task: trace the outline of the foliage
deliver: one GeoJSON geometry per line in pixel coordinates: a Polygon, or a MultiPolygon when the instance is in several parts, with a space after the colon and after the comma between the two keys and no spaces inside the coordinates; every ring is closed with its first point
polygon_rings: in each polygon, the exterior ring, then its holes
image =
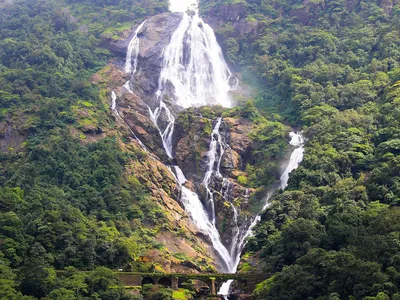
{"type": "Polygon", "coordinates": [[[271,204],[263,214],[255,235],[247,244],[248,254],[256,252],[264,271],[276,274],[260,285],[254,293],[255,299],[389,299],[398,297],[398,240],[400,233],[398,226],[400,188],[399,149],[400,57],[398,32],[400,28],[398,4],[392,10],[379,1],[311,1],[307,2],[266,0],[262,1],[203,0],[203,15],[222,19],[217,34],[230,61],[249,82],[256,82],[259,90],[255,105],[269,115],[279,113],[291,124],[302,128],[307,140],[304,159],[300,167],[291,174],[288,189],[277,193],[271,200],[271,204]]]}
{"type": "MultiPolygon", "coordinates": [[[[167,10],[167,2],[159,0],[142,2],[134,1],[128,5],[127,1],[95,1],[16,0],[0,5],[0,102],[0,125],[6,124],[17,131],[26,140],[19,149],[10,149],[0,154],[0,298],[5,299],[105,299],[133,299],[123,291],[109,267],[114,269],[128,267],[132,261],[154,244],[152,233],[144,227],[143,218],[149,224],[156,225],[164,221],[158,205],[149,201],[147,187],[135,177],[133,172],[126,173],[128,166],[141,158],[136,153],[129,155],[123,152],[117,139],[111,137],[95,142],[82,144],[82,140],[92,133],[100,133],[110,122],[107,111],[96,87],[90,83],[90,76],[105,65],[110,55],[108,51],[100,47],[103,30],[113,27],[119,30],[117,8],[127,7],[124,21],[136,22],[151,14],[167,10]],[[65,276],[56,276],[56,270],[67,269],[65,276]],[[93,271],[89,276],[77,271],[73,268],[93,271]],[[70,135],[74,132],[80,132],[79,139],[70,135]]],[[[0,132],[2,139],[6,133],[0,132]]]]}

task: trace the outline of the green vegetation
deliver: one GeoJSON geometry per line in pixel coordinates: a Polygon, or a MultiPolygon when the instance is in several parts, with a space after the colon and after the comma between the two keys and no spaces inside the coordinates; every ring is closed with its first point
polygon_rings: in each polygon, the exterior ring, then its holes
{"type": "Polygon", "coordinates": [[[284,158],[287,147],[287,136],[290,129],[280,122],[280,117],[269,115],[265,117],[261,115],[259,110],[255,105],[253,101],[248,101],[242,106],[236,107],[227,111],[223,112],[222,117],[241,118],[249,119],[252,123],[253,129],[250,135],[253,142],[251,154],[248,159],[245,170],[247,176],[243,175],[238,176],[237,180],[239,184],[255,188],[265,187],[269,186],[279,180],[279,164],[284,158]]]}
{"type": "MultiPolygon", "coordinates": [[[[288,125],[303,129],[307,142],[303,164],[291,175],[288,188],[274,196],[248,244],[242,271],[249,271],[255,267],[251,255],[255,253],[259,259],[257,267],[274,274],[254,291],[254,299],[400,299],[400,54],[400,6],[383,1],[317,0],[308,1],[202,0],[204,14],[222,19],[217,35],[229,61],[258,92],[254,100],[227,111],[219,107],[197,109],[203,117],[192,116],[194,109],[180,115],[178,125],[184,130],[190,127],[192,118],[202,118],[201,134],[208,138],[212,129],[209,119],[218,116],[251,120],[254,148],[243,172],[238,175],[238,182],[249,187],[267,186],[279,178],[277,162],[284,157],[288,125]]],[[[100,46],[102,40],[115,38],[134,23],[140,23],[147,16],[166,11],[168,4],[165,0],[64,0],[17,0],[10,4],[1,1],[0,8],[0,136],[6,137],[8,129],[18,133],[16,144],[0,152],[0,299],[142,299],[142,295],[128,295],[121,287],[110,269],[125,268],[130,270],[151,271],[156,266],[135,264],[134,260],[148,249],[165,249],[153,239],[160,228],[168,228],[165,211],[149,199],[150,185],[133,171],[133,166],[145,157],[143,150],[125,151],[123,144],[115,135],[89,142],[91,134],[99,134],[112,127],[105,103],[106,93],[90,83],[90,76],[105,66],[111,54],[100,46]],[[55,272],[59,269],[67,270],[60,275],[55,272]],[[86,274],[77,269],[94,271],[86,274]]],[[[191,299],[186,292],[150,285],[143,288],[143,297],[150,299],[191,299]]],[[[176,252],[175,259],[185,261],[186,254],[176,252]]],[[[199,155],[193,152],[194,160],[199,160],[199,155]]]]}
{"type": "MultiPolygon", "coordinates": [[[[400,230],[399,226],[400,174],[399,153],[400,56],[399,21],[400,7],[397,3],[392,8],[379,1],[242,1],[204,1],[203,12],[228,21],[219,28],[218,34],[230,62],[240,69],[247,80],[257,81],[260,91],[255,104],[268,115],[279,113],[294,126],[302,127],[307,141],[305,157],[301,166],[291,174],[288,188],[274,197],[247,247],[248,255],[256,252],[264,271],[274,273],[273,277],[258,286],[254,294],[255,299],[398,299],[400,266],[398,260],[400,230]],[[237,35],[238,20],[246,21],[246,27],[257,26],[256,34],[237,35]],[[229,11],[234,15],[226,16],[223,7],[231,4],[229,11]]],[[[242,270],[250,270],[247,258],[242,270]]]]}
{"type": "MultiPolygon", "coordinates": [[[[0,155],[0,299],[139,299],[126,293],[119,284],[109,268],[135,268],[133,261],[147,249],[155,247],[154,233],[158,229],[148,230],[147,226],[164,227],[165,217],[158,205],[149,200],[148,186],[139,182],[133,173],[126,174],[126,170],[140,158],[138,151],[127,154],[121,148],[120,140],[110,137],[86,145],[82,144],[90,133],[100,133],[110,125],[108,113],[97,88],[89,82],[90,76],[105,65],[110,55],[107,50],[100,47],[102,31],[97,25],[117,27],[114,9],[127,4],[122,1],[112,1],[113,5],[96,1],[69,2],[46,0],[18,0],[1,6],[0,14],[0,125],[5,124],[18,132],[24,140],[17,149],[9,148],[0,155]],[[81,270],[95,270],[87,275],[76,272],[75,268],[81,270]],[[56,276],[55,269],[66,269],[62,276],[56,276]],[[79,134],[71,137],[72,132],[79,134]]],[[[166,10],[167,1],[148,1],[138,9],[135,0],[126,18],[130,21],[138,21],[146,15],[166,10]]],[[[6,133],[1,131],[2,138],[6,133]]]]}

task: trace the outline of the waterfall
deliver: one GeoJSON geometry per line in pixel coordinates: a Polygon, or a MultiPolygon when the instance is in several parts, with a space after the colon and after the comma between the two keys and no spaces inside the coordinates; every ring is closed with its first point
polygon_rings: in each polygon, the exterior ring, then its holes
{"type": "Polygon", "coordinates": [[[196,11],[192,16],[185,12],[182,20],[177,29],[172,35],[170,43],[164,50],[164,62],[160,77],[159,86],[159,93],[167,95],[173,99],[176,104],[185,108],[196,106],[220,104],[225,107],[231,107],[231,102],[228,93],[231,89],[229,77],[232,75],[228,68],[213,31],[209,25],[205,24],[196,11]]]}
{"type": "MultiPolygon", "coordinates": [[[[185,108],[210,104],[219,104],[226,107],[231,106],[228,91],[236,88],[238,81],[229,70],[224,60],[223,56],[212,29],[202,21],[197,12],[197,0],[191,0],[185,1],[177,0],[171,2],[170,11],[183,13],[182,20],[173,34],[169,43],[163,50],[163,60],[156,95],[159,105],[153,110],[149,107],[149,116],[157,128],[162,139],[164,149],[169,158],[174,158],[172,139],[174,131],[175,119],[164,99],[169,99],[179,107],[185,108]],[[189,7],[192,11],[188,12],[189,7]]],[[[215,210],[211,221],[197,194],[184,186],[186,179],[181,169],[177,166],[172,166],[174,170],[174,175],[182,190],[181,202],[199,230],[208,236],[220,260],[221,268],[224,272],[229,272],[234,266],[230,253],[221,241],[220,235],[215,226],[215,210]]],[[[208,186],[217,161],[217,172],[220,177],[219,168],[223,152],[222,152],[217,160],[217,144],[219,144],[219,150],[223,151],[222,141],[218,130],[223,119],[218,119],[212,135],[209,154],[209,166],[204,178],[203,182],[211,196],[210,200],[213,204],[212,193],[208,186]]],[[[139,33],[145,24],[146,20],[136,30],[129,44],[124,71],[131,74],[131,80],[125,83],[124,88],[132,94],[131,83],[137,70],[140,47],[140,38],[139,33]]]]}
{"type": "Polygon", "coordinates": [[[129,44],[127,53],[126,57],[126,61],[124,69],[126,73],[131,73],[131,77],[132,79],[137,70],[138,58],[138,56],[140,48],[140,40],[137,34],[141,31],[147,20],[146,20],[140,24],[136,30],[129,44]]]}
{"type": "MultiPolygon", "coordinates": [[[[174,159],[174,151],[172,142],[175,126],[175,118],[170,109],[169,103],[175,104],[177,109],[207,105],[220,105],[224,107],[232,107],[229,91],[237,89],[238,81],[232,74],[228,68],[212,28],[199,17],[197,0],[170,0],[170,12],[182,12],[182,19],[162,53],[162,64],[156,93],[157,105],[153,111],[148,105],[150,118],[158,129],[165,151],[169,158],[174,159]]],[[[218,118],[212,130],[207,158],[207,168],[203,178],[202,184],[207,192],[207,210],[195,192],[185,187],[186,178],[179,166],[171,166],[175,177],[182,190],[181,202],[191,219],[198,229],[209,237],[213,247],[219,258],[222,271],[235,273],[240,260],[240,255],[247,237],[251,235],[254,227],[259,222],[260,216],[246,220],[240,226],[238,209],[233,202],[231,196],[234,184],[222,175],[220,171],[221,161],[227,146],[220,133],[222,118],[218,118]],[[222,243],[220,235],[216,227],[216,215],[214,203],[214,189],[210,186],[215,177],[222,180],[222,186],[219,192],[232,209],[234,226],[232,234],[232,239],[228,248],[222,243]]],[[[140,47],[140,32],[146,24],[145,20],[136,30],[129,44],[124,68],[125,72],[130,73],[131,78],[124,86],[128,92],[132,92],[131,85],[137,72],[140,47]]],[[[292,133],[290,144],[296,147],[291,155],[289,163],[282,175],[280,187],[285,189],[291,171],[298,167],[304,153],[303,140],[300,134],[292,133]]],[[[227,281],[220,290],[219,294],[228,294],[231,281],[227,281]]],[[[116,96],[113,91],[111,105],[112,109],[119,118],[116,106],[116,96]]],[[[265,209],[274,190],[267,195],[265,209]]],[[[245,197],[249,196],[248,190],[245,197]]]]}
{"type": "Polygon", "coordinates": [[[211,134],[211,140],[209,148],[207,155],[208,162],[207,163],[207,169],[202,183],[205,187],[207,191],[208,197],[207,201],[210,206],[211,210],[212,223],[215,224],[215,211],[213,191],[210,189],[209,185],[211,181],[214,170],[219,176],[220,174],[219,168],[223,153],[222,139],[219,133],[219,129],[223,118],[218,118],[217,122],[211,134]],[[215,170],[215,164],[217,157],[217,146],[219,146],[220,152],[220,156],[218,160],[218,164],[215,170]]]}
{"type": "Polygon", "coordinates": [[[294,151],[292,153],[289,162],[280,179],[280,187],[281,189],[285,189],[288,185],[289,175],[293,170],[297,169],[299,165],[303,158],[304,150],[303,143],[304,145],[304,140],[301,134],[292,132],[290,134],[291,139],[290,144],[291,145],[296,147],[294,151]]]}
{"type": "Polygon", "coordinates": [[[159,100],[160,103],[158,109],[157,107],[153,113],[149,107],[149,110],[150,116],[153,122],[158,129],[160,135],[162,140],[165,151],[169,158],[173,158],[172,140],[174,129],[175,122],[175,118],[174,117],[165,103],[160,99],[159,100]],[[162,130],[158,124],[158,120],[163,112],[166,118],[167,122],[167,125],[166,127],[163,132],[162,130]]]}
{"type": "Polygon", "coordinates": [[[220,193],[222,194],[224,200],[228,202],[230,205],[232,209],[233,215],[233,220],[235,225],[232,240],[230,247],[230,254],[231,258],[235,258],[234,261],[234,266],[236,262],[236,257],[238,252],[240,253],[239,249],[240,247],[241,232],[238,221],[239,214],[237,209],[236,207],[230,199],[230,197],[233,187],[233,183],[228,179],[223,177],[223,181],[222,186],[220,193]]]}
{"type": "Polygon", "coordinates": [[[199,17],[196,0],[185,1],[177,0],[169,2],[171,11],[183,12],[182,20],[173,34],[169,43],[163,51],[163,62],[158,83],[158,88],[156,95],[160,106],[151,113],[154,124],[158,127],[167,155],[173,159],[172,139],[174,131],[175,119],[164,101],[166,97],[177,105],[184,108],[206,105],[214,105],[219,104],[225,107],[231,107],[231,101],[228,92],[236,88],[238,81],[231,73],[224,59],[221,48],[218,44],[212,28],[199,17]],[[161,116],[167,121],[160,125],[161,116]]]}
{"type": "MultiPolygon", "coordinates": [[[[287,166],[282,174],[280,178],[280,183],[279,188],[284,189],[287,187],[288,183],[289,175],[293,170],[297,169],[303,158],[304,152],[304,140],[301,133],[290,132],[289,136],[291,137],[289,144],[295,147],[290,157],[289,162],[287,166]]],[[[257,224],[261,219],[260,214],[254,218],[254,219],[241,240],[238,253],[234,261],[232,273],[235,273],[239,264],[240,260],[240,251],[244,248],[247,237],[252,236],[252,231],[257,224]]],[[[223,295],[225,299],[228,299],[227,296],[229,293],[230,287],[234,280],[229,280],[223,284],[217,294],[223,295]]],[[[265,204],[262,210],[263,212],[269,205],[269,201],[275,191],[271,189],[268,193],[266,197],[265,204]]]]}
{"type": "Polygon", "coordinates": [[[117,97],[114,91],[112,91],[111,94],[112,101],[111,102],[111,106],[110,106],[113,112],[119,117],[120,117],[120,116],[116,108],[116,103],[117,97]]]}
{"type": "MultiPolygon", "coordinates": [[[[222,178],[222,187],[220,192],[224,200],[230,204],[233,212],[233,220],[235,224],[232,240],[230,246],[229,256],[232,263],[227,272],[231,273],[235,273],[240,260],[240,254],[246,239],[249,234],[247,229],[239,227],[238,217],[239,213],[236,207],[230,198],[233,187],[233,183],[229,181],[229,179],[223,177],[220,171],[220,167],[223,155],[227,146],[222,137],[219,131],[222,123],[222,118],[218,118],[211,134],[211,140],[208,153],[207,154],[207,170],[202,183],[205,187],[207,191],[209,204],[211,205],[212,221],[215,227],[215,213],[213,191],[209,186],[213,178],[219,177],[222,178]]],[[[246,196],[247,198],[249,193],[246,189],[246,196]]]]}
{"type": "MultiPolygon", "coordinates": [[[[165,151],[169,158],[174,159],[174,151],[172,142],[175,126],[175,118],[170,109],[169,103],[175,104],[177,109],[207,105],[220,105],[224,107],[232,107],[229,91],[237,89],[238,81],[232,74],[228,68],[212,28],[198,16],[198,0],[170,0],[170,12],[182,12],[182,19],[162,53],[162,64],[156,93],[157,105],[153,111],[148,105],[150,118],[157,128],[161,137],[165,151]]],[[[222,176],[220,169],[222,158],[227,147],[220,133],[222,118],[218,118],[213,128],[207,156],[207,168],[203,178],[202,184],[207,192],[207,211],[196,193],[190,190],[184,185],[187,180],[181,169],[176,165],[169,168],[174,175],[182,191],[181,201],[190,218],[200,231],[208,236],[216,253],[220,260],[221,270],[225,272],[235,273],[240,260],[241,252],[246,242],[246,238],[252,234],[252,230],[260,220],[259,216],[246,220],[240,226],[238,209],[234,204],[231,196],[234,184],[222,176]],[[222,180],[222,186],[219,192],[232,209],[234,225],[231,242],[228,248],[222,243],[220,235],[216,227],[216,214],[214,204],[214,190],[210,185],[215,177],[222,180]]],[[[145,20],[136,30],[129,44],[124,68],[125,72],[130,73],[131,78],[124,86],[128,92],[132,93],[131,84],[137,71],[140,48],[140,32],[145,25],[145,20]]],[[[291,155],[289,163],[281,177],[280,187],[284,189],[287,185],[290,172],[297,168],[302,159],[304,151],[301,134],[291,133],[291,139],[290,144],[296,147],[291,155]]],[[[232,281],[227,281],[218,292],[224,295],[228,294],[232,281]]],[[[116,96],[113,91],[111,105],[112,109],[119,118],[116,106],[116,96]]],[[[274,191],[272,190],[267,196],[265,208],[268,206],[268,202],[274,191]]],[[[245,197],[249,197],[248,189],[245,197]]]]}
{"type": "Polygon", "coordinates": [[[174,166],[177,179],[181,186],[182,190],[182,195],[181,200],[186,210],[189,214],[192,220],[199,230],[208,236],[211,240],[212,244],[220,259],[223,265],[223,271],[229,271],[233,267],[233,263],[230,255],[228,251],[225,246],[221,243],[220,235],[214,224],[210,222],[209,218],[197,194],[191,191],[184,186],[184,183],[187,181],[182,171],[178,166],[174,166]]]}
{"type": "MultiPolygon", "coordinates": [[[[220,165],[223,153],[226,146],[219,132],[222,121],[222,118],[218,118],[211,134],[211,140],[208,153],[207,154],[207,169],[202,183],[205,187],[208,195],[208,199],[211,203],[211,219],[208,215],[197,194],[191,191],[183,185],[187,181],[182,171],[178,166],[174,166],[176,177],[182,188],[182,194],[181,201],[189,215],[200,231],[206,234],[211,240],[214,249],[217,253],[222,263],[222,270],[225,272],[231,272],[235,268],[236,262],[235,255],[231,255],[235,252],[236,244],[233,242],[230,251],[222,244],[219,232],[215,226],[215,213],[213,193],[212,189],[209,186],[213,177],[213,176],[222,177],[220,170],[220,165]]],[[[231,184],[228,180],[224,178],[223,183],[224,197],[228,198],[231,184]]],[[[234,210],[236,223],[238,214],[236,209],[232,203],[231,204],[234,210]]],[[[239,240],[239,235],[236,239],[239,240]]]]}

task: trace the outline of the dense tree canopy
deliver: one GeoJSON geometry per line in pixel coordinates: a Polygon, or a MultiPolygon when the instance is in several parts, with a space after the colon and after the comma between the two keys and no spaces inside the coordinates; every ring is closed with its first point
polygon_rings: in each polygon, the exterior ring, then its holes
{"type": "Polygon", "coordinates": [[[248,244],[241,270],[249,270],[251,259],[246,263],[246,258],[253,253],[260,257],[263,270],[276,274],[258,287],[254,294],[256,299],[382,299],[399,299],[399,289],[398,240],[400,236],[399,220],[400,180],[399,157],[400,41],[399,4],[395,0],[392,7],[378,1],[233,1],[203,0],[203,11],[211,20],[216,17],[228,21],[219,28],[218,34],[230,61],[249,78],[257,80],[261,91],[255,103],[268,114],[281,113],[293,125],[303,129],[307,141],[304,159],[300,167],[291,174],[288,188],[271,199],[271,205],[263,214],[255,235],[248,244]],[[257,34],[237,35],[243,23],[256,29],[257,34]],[[230,7],[231,14],[227,18],[225,8],[230,7]]]}
{"type": "MultiPolygon", "coordinates": [[[[106,299],[136,299],[121,288],[110,268],[124,268],[146,249],[156,247],[151,234],[142,221],[145,216],[152,225],[163,225],[163,213],[157,205],[149,200],[148,192],[132,173],[126,176],[124,169],[143,154],[123,152],[117,140],[111,137],[92,143],[82,143],[82,139],[71,134],[76,129],[98,130],[108,122],[108,110],[103,104],[97,87],[89,83],[90,76],[105,65],[111,54],[100,46],[102,34],[106,34],[109,27],[119,29],[118,9],[126,6],[124,22],[139,22],[145,16],[167,10],[167,1],[86,1],[18,0],[10,4],[0,4],[0,120],[26,139],[19,150],[9,149],[0,153],[0,299],[106,299]],[[76,270],[94,270],[89,276],[76,270]],[[56,270],[68,270],[61,276],[56,276],[56,270]],[[90,19],[91,14],[99,17],[90,19]],[[87,118],[82,119],[82,111],[87,118]]],[[[2,137],[8,134],[0,131],[2,137]]]]}
{"type": "MultiPolygon", "coordinates": [[[[302,129],[307,140],[305,156],[301,166],[291,174],[288,189],[276,193],[249,243],[241,271],[252,270],[250,255],[257,257],[258,267],[275,275],[258,286],[254,293],[255,299],[400,299],[400,32],[400,4],[396,1],[358,0],[312,1],[202,0],[202,14],[218,25],[217,36],[229,62],[257,92],[254,101],[227,112],[227,117],[246,116],[257,125],[253,135],[255,150],[240,183],[252,187],[270,184],[285,145],[286,125],[302,129]]],[[[100,45],[103,39],[116,39],[121,32],[147,16],[166,11],[168,2],[160,0],[17,0],[0,2],[0,120],[25,138],[21,151],[0,151],[0,299],[141,299],[126,294],[108,268],[129,267],[129,262],[145,249],[158,247],[152,237],[151,226],[164,226],[165,217],[156,204],[149,200],[148,189],[134,175],[125,172],[129,164],[141,159],[141,153],[123,151],[119,140],[109,137],[93,143],[81,143],[84,138],[71,134],[75,130],[101,131],[101,127],[109,121],[99,88],[89,82],[90,76],[105,65],[111,54],[100,45]],[[76,270],[93,270],[89,275],[76,270]]],[[[149,286],[144,288],[144,296],[153,299],[172,299],[173,291],[149,286]]]]}

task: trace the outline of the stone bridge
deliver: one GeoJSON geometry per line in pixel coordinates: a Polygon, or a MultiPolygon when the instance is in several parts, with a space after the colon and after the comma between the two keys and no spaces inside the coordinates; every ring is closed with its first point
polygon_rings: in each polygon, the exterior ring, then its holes
{"type": "Polygon", "coordinates": [[[217,295],[217,292],[224,281],[233,280],[245,291],[251,293],[255,288],[257,284],[267,279],[272,275],[268,274],[248,273],[240,274],[223,274],[219,273],[215,274],[186,274],[172,273],[168,274],[164,273],[147,273],[125,272],[117,272],[118,277],[125,287],[133,287],[142,286],[146,284],[157,284],[174,289],[184,287],[192,281],[195,280],[203,283],[202,289],[204,294],[217,295]]]}

